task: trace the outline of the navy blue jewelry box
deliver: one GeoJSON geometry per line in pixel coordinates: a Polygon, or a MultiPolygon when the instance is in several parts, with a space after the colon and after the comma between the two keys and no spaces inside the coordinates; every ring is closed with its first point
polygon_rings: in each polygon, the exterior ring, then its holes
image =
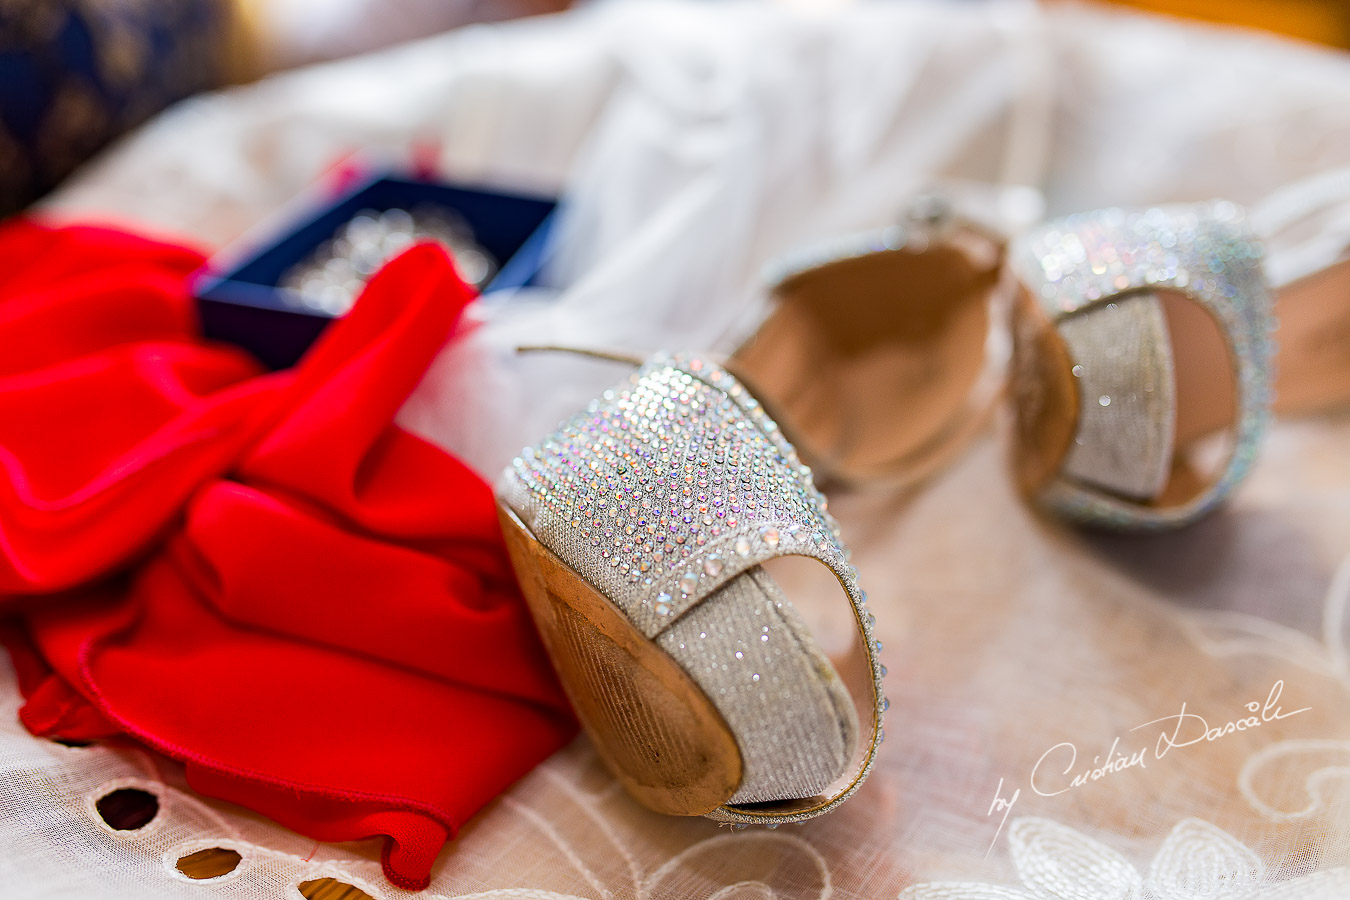
{"type": "Polygon", "coordinates": [[[272,370],[293,366],[331,320],[329,314],[287,303],[278,284],[287,272],[362,210],[410,209],[427,206],[447,207],[460,215],[472,228],[476,242],[500,262],[500,268],[482,293],[534,285],[546,258],[556,200],[492,189],[452,185],[433,181],[382,175],[363,181],[333,198],[325,205],[288,218],[289,225],[271,230],[263,240],[253,239],[214,257],[194,278],[194,292],[205,337],[244,346],[272,370]]]}

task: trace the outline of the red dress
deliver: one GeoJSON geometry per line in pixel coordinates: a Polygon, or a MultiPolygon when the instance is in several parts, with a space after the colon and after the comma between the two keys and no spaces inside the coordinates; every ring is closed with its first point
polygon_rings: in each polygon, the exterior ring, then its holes
{"type": "Polygon", "coordinates": [[[128,736],[184,762],[193,788],[255,809],[316,840],[339,841],[385,834],[384,871],[401,888],[424,888],[437,851],[468,817],[571,737],[576,727],[528,618],[501,541],[489,485],[456,459],[391,422],[473,297],[441,249],[413,247],[374,278],[349,315],[333,324],[295,370],[266,374],[239,349],[200,340],[187,281],[202,259],[191,251],[107,229],[0,225],[0,618],[27,699],[20,716],[33,734],[74,740],[128,736]]]}

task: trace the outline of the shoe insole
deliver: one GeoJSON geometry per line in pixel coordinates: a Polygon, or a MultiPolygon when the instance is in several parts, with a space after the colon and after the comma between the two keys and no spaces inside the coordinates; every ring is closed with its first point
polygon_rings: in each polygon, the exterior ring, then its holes
{"type": "Polygon", "coordinates": [[[1279,326],[1276,336],[1279,346],[1277,359],[1275,410],[1278,415],[1299,415],[1330,409],[1350,402],[1350,260],[1345,260],[1286,286],[1275,301],[1279,326]]]}
{"type": "Polygon", "coordinates": [[[998,282],[998,253],[988,252],[982,260],[959,245],[943,242],[923,250],[902,248],[833,261],[789,277],[777,287],[775,308],[752,338],[726,364],[761,400],[805,458],[819,473],[848,481],[888,476],[936,452],[966,415],[966,402],[984,366],[989,322],[989,299],[998,282]]]}

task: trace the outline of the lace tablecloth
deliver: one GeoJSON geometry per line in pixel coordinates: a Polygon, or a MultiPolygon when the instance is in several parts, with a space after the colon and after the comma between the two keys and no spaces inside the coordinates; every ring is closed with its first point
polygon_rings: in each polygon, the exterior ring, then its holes
{"type": "MultiPolygon", "coordinates": [[[[412,141],[440,140],[447,173],[566,192],[573,198],[554,276],[569,287],[484,306],[482,328],[440,358],[400,418],[493,477],[513,453],[618,375],[610,366],[561,358],[515,357],[510,348],[530,339],[641,349],[733,346],[763,307],[756,274],[769,257],[817,237],[888,221],[911,192],[940,176],[1010,230],[1048,211],[1217,196],[1256,204],[1282,184],[1350,161],[1350,60],[1272,38],[1094,10],[1009,3],[856,7],[824,17],[764,6],[606,5],[561,17],[448,34],[374,56],[301,71],[177,107],[104,157],[52,202],[60,215],[105,215],[222,244],[277,208],[353,147],[402,155],[412,141]]],[[[839,813],[796,826],[741,832],[647,813],[624,796],[583,738],[554,757],[483,812],[440,856],[427,897],[683,898],[1350,897],[1350,413],[1277,424],[1252,479],[1225,510],[1180,534],[1141,538],[1086,536],[1034,517],[1015,497],[996,430],[914,495],[863,492],[831,496],[880,621],[892,708],[877,773],[839,813]]],[[[379,899],[401,894],[381,879],[376,845],[317,845],[249,813],[191,795],[172,763],[143,753],[33,741],[16,723],[13,676],[0,671],[0,882],[7,898],[296,897],[296,884],[330,875],[379,899]],[[114,833],[95,814],[94,799],[119,785],[156,793],[161,809],[144,829],[114,833]],[[173,867],[177,858],[205,847],[236,848],[243,861],[220,879],[192,882],[173,867]]],[[[1346,204],[1319,220],[1323,243],[1274,243],[1269,261],[1276,275],[1343,249],[1346,204]]]]}

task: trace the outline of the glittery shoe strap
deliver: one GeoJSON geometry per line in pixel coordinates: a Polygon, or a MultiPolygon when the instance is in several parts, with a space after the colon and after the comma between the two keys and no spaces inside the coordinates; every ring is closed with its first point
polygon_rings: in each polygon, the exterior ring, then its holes
{"type": "Polygon", "coordinates": [[[1094,309],[1091,314],[1066,317],[1057,326],[1074,363],[1080,401],[1077,432],[1061,471],[1068,477],[1144,503],[1162,492],[1171,476],[1177,407],[1175,375],[1171,341],[1162,302],[1151,292],[1123,297],[1094,309]]]}

